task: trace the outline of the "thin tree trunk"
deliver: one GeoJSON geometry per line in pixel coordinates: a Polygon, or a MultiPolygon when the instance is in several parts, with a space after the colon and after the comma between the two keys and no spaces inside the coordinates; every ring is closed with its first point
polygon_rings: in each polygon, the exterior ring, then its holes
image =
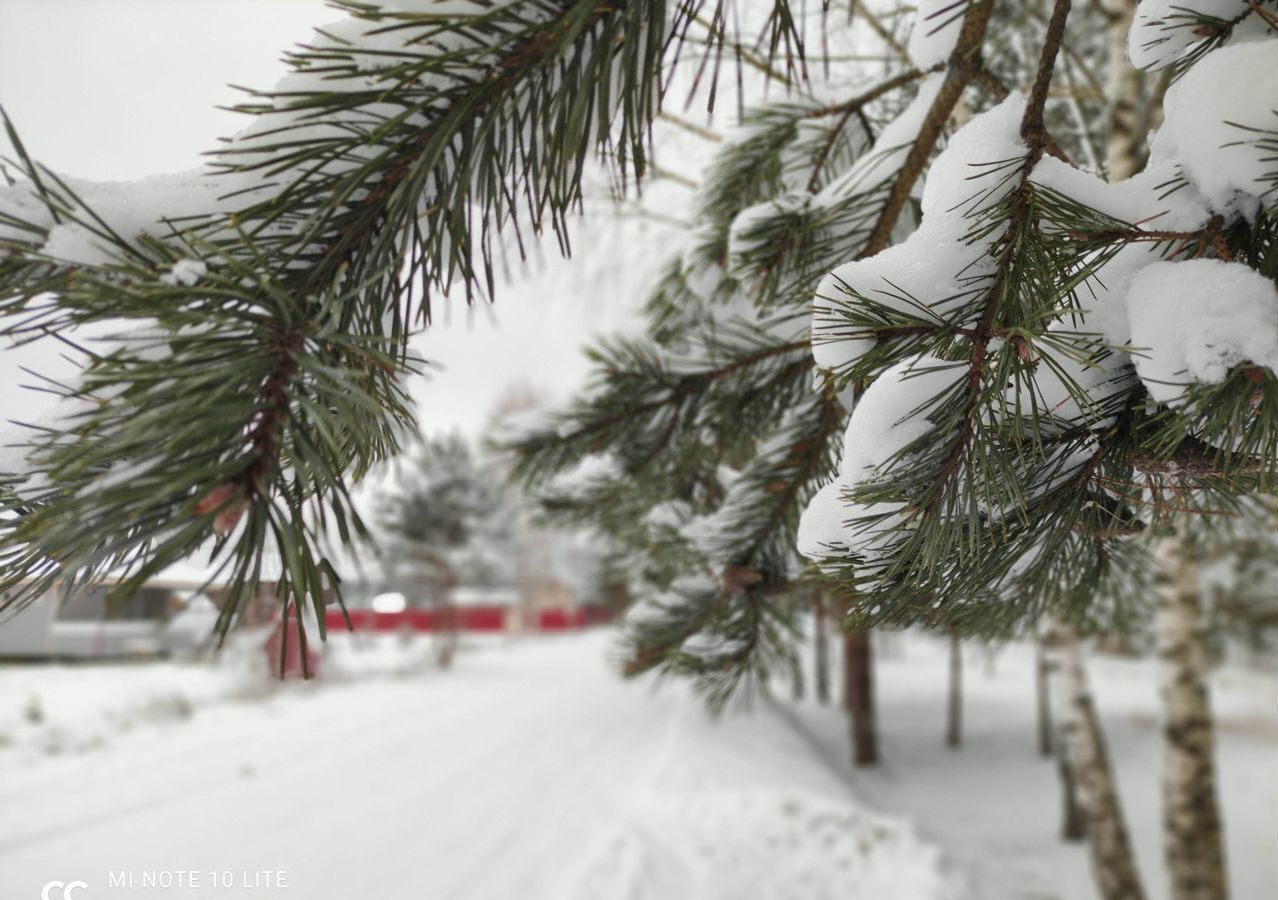
{"type": "Polygon", "coordinates": [[[957,632],[952,632],[950,639],[949,695],[948,700],[946,744],[949,748],[957,748],[961,745],[962,735],[962,660],[960,639],[957,632]]]}
{"type": "Polygon", "coordinates": [[[1133,855],[1099,719],[1087,680],[1078,638],[1073,630],[1061,625],[1057,630],[1056,642],[1061,652],[1061,669],[1068,700],[1066,708],[1069,712],[1062,729],[1064,746],[1086,818],[1086,828],[1095,881],[1103,900],[1142,900],[1145,896],[1133,855]]]}
{"type": "Polygon", "coordinates": [[[872,655],[869,631],[865,629],[851,629],[845,631],[843,637],[844,660],[845,701],[849,715],[854,765],[859,766],[874,765],[878,760],[877,736],[873,698],[872,655]]]}
{"type": "MultiPolygon", "coordinates": [[[[1035,651],[1038,738],[1038,748],[1041,756],[1050,757],[1056,748],[1056,744],[1065,742],[1054,740],[1051,710],[1051,688],[1050,677],[1054,664],[1045,647],[1047,638],[1041,636],[1036,640],[1035,651]]],[[[1061,838],[1074,843],[1086,838],[1086,819],[1080,803],[1077,784],[1071,765],[1068,752],[1058,752],[1056,757],[1062,800],[1061,838]]]]}
{"type": "Polygon", "coordinates": [[[1208,691],[1196,562],[1189,543],[1169,538],[1163,545],[1164,570],[1171,576],[1157,618],[1159,653],[1162,661],[1165,751],[1163,786],[1165,847],[1173,900],[1225,900],[1228,894],[1221,821],[1216,788],[1213,737],[1213,720],[1208,691]]]}
{"type": "MultiPolygon", "coordinates": [[[[1065,740],[1052,740],[1052,684],[1053,658],[1047,651],[1047,641],[1055,637],[1039,635],[1034,644],[1034,670],[1035,692],[1038,697],[1038,733],[1040,757],[1051,757],[1058,744],[1065,744],[1065,740]]],[[[1056,771],[1061,783],[1061,840],[1080,841],[1088,835],[1088,821],[1079,802],[1079,783],[1075,778],[1067,747],[1056,755],[1056,771]]]]}
{"type": "Polygon", "coordinates": [[[452,591],[459,580],[450,567],[442,568],[440,577],[432,589],[435,598],[436,614],[436,657],[439,668],[447,670],[451,668],[459,642],[458,610],[453,602],[452,591]]]}
{"type": "Polygon", "coordinates": [[[828,705],[830,701],[830,664],[829,639],[825,597],[818,597],[814,611],[814,688],[817,701],[823,705],[828,705]]]}
{"type": "Polygon", "coordinates": [[[1035,657],[1038,745],[1039,754],[1044,757],[1051,756],[1053,751],[1052,724],[1050,698],[1049,663],[1041,638],[1035,642],[1035,657]]]}
{"type": "Polygon", "coordinates": [[[436,659],[438,667],[445,670],[451,667],[457,648],[459,639],[458,634],[457,609],[450,599],[446,599],[437,606],[436,651],[436,659]]]}

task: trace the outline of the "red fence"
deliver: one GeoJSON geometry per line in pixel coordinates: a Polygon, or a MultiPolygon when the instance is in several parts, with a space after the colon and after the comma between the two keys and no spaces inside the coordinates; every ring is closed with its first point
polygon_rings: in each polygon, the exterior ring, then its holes
{"type": "MultiPolygon", "coordinates": [[[[417,632],[430,632],[450,627],[461,631],[482,632],[498,632],[506,630],[507,615],[520,615],[520,611],[502,605],[458,607],[450,610],[432,609],[409,609],[395,613],[382,613],[367,609],[348,609],[351,626],[357,631],[381,633],[406,631],[417,632]]],[[[557,631],[574,630],[606,621],[607,617],[603,608],[595,605],[585,605],[571,610],[559,609],[548,609],[537,611],[525,627],[537,631],[557,631]]],[[[346,620],[339,608],[328,608],[326,612],[326,627],[337,632],[346,630],[346,620]]]]}
{"type": "MultiPolygon", "coordinates": [[[[428,609],[409,609],[394,613],[384,613],[366,609],[348,609],[351,626],[355,631],[392,632],[404,631],[429,632],[452,626],[459,630],[489,632],[505,630],[505,608],[497,606],[476,606],[450,610],[428,609]]],[[[325,611],[327,628],[337,631],[346,630],[346,620],[339,608],[330,608],[325,611]]]]}

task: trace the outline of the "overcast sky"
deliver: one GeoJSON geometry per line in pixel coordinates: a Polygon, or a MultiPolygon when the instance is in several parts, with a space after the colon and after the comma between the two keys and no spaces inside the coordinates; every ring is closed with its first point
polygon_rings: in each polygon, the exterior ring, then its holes
{"type": "MultiPolygon", "coordinates": [[[[310,28],[337,16],[317,0],[0,0],[0,99],[34,157],[62,173],[98,180],[125,180],[198,166],[201,153],[244,126],[244,118],[215,108],[237,99],[227,83],[268,88],[283,72],[279,51],[308,36],[310,28]]],[[[543,261],[499,289],[497,306],[476,311],[455,300],[416,346],[444,368],[430,380],[413,386],[424,430],[479,430],[500,395],[523,383],[550,397],[565,398],[587,372],[579,349],[592,335],[635,326],[634,308],[669,246],[669,231],[600,213],[575,234],[577,252],[570,263],[561,263],[553,244],[547,243],[543,261]]],[[[32,380],[19,371],[23,364],[57,376],[67,371],[48,342],[19,349],[0,347],[0,393],[4,419],[31,419],[47,404],[44,396],[16,388],[32,380]]]]}

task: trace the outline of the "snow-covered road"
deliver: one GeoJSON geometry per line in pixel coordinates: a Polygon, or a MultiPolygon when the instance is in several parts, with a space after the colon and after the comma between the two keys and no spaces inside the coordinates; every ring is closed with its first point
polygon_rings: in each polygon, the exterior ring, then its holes
{"type": "Polygon", "coordinates": [[[622,682],[608,670],[608,635],[599,633],[465,653],[454,671],[282,691],[263,701],[214,703],[184,722],[145,726],[93,750],[17,762],[13,749],[0,755],[0,898],[35,900],[49,880],[87,882],[75,900],[190,897],[280,900],[609,898],[919,900],[957,896],[936,849],[919,839],[909,825],[863,809],[840,777],[770,708],[712,723],[686,688],[622,682]],[[198,872],[198,888],[144,888],[147,873],[198,872]],[[131,875],[134,887],[111,886],[111,875],[131,875]],[[286,872],[284,888],[266,886],[278,871],[286,872]]]}

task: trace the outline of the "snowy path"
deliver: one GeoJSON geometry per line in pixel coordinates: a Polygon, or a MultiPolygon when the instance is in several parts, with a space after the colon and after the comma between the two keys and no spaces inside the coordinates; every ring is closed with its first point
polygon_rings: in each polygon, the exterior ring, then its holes
{"type": "Polygon", "coordinates": [[[607,635],[593,634],[464,655],[457,671],[285,692],[260,703],[224,703],[202,709],[189,721],[140,729],[96,750],[22,763],[0,752],[0,898],[34,898],[49,879],[87,881],[77,900],[223,896],[249,900],[352,900],[356,898],[511,898],[731,900],[840,897],[844,900],[929,900],[952,897],[937,849],[920,841],[909,826],[859,808],[844,782],[768,707],[714,724],[681,685],[654,694],[646,684],[622,683],[607,670],[607,635]],[[143,872],[199,871],[199,889],[142,888],[143,872]],[[260,870],[288,872],[284,890],[239,886],[261,882],[260,870]],[[135,888],[109,887],[108,872],[134,872],[135,888]],[[213,887],[210,870],[234,872],[235,888],[213,887]]]}

